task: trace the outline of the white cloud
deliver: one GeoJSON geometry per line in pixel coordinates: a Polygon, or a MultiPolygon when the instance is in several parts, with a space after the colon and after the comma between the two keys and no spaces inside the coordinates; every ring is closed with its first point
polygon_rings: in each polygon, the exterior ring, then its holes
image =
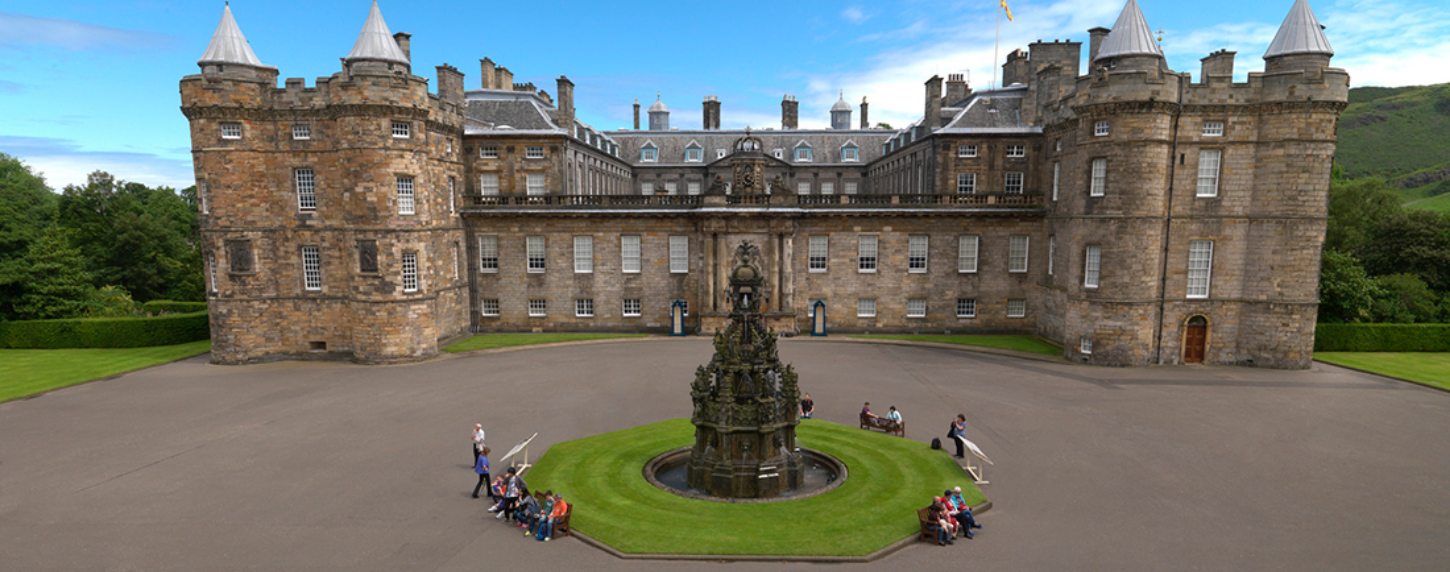
{"type": "Polygon", "coordinates": [[[842,13],[842,17],[854,24],[860,24],[870,19],[872,15],[866,13],[858,7],[847,7],[842,13]]]}
{"type": "Polygon", "coordinates": [[[85,23],[67,19],[47,18],[0,12],[0,47],[18,48],[22,45],[44,45],[61,47],[74,50],[99,49],[113,49],[130,50],[163,47],[172,44],[172,39],[164,35],[150,32],[128,30],[85,23]]]}
{"type": "Polygon", "coordinates": [[[39,137],[8,136],[0,135],[0,151],[21,159],[44,177],[52,188],[58,190],[68,185],[84,185],[90,173],[98,170],[107,172],[119,179],[141,183],[150,186],[168,186],[178,189],[194,185],[192,165],[190,159],[174,159],[151,153],[82,150],[76,142],[69,140],[39,137]]]}

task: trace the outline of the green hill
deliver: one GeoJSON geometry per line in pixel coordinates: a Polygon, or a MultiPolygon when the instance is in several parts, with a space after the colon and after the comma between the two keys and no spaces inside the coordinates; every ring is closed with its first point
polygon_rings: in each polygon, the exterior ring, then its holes
{"type": "Polygon", "coordinates": [[[1349,178],[1374,175],[1386,177],[1409,206],[1450,212],[1450,152],[1450,84],[1390,88],[1374,87],[1353,88],[1349,93],[1349,105],[1341,117],[1336,162],[1349,178]]]}

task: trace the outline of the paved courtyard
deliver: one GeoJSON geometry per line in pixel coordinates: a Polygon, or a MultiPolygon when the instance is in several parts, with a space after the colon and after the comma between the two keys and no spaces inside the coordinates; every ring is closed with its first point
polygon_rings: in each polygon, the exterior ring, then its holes
{"type": "MultiPolygon", "coordinates": [[[[495,456],[537,430],[535,457],[552,443],[689,414],[688,381],[712,352],[708,338],[591,344],[450,357],[420,364],[377,368],[325,362],[213,367],[204,356],[0,406],[0,569],[11,571],[142,570],[151,571],[316,570],[363,571],[769,569],[819,569],[826,565],[770,563],[690,564],[618,560],[571,538],[540,544],[485,515],[485,500],[473,500],[468,434],[475,421],[484,423],[495,456]]],[[[917,570],[946,566],[974,570],[1450,570],[1450,394],[1325,365],[1294,373],[1225,367],[1112,369],[1076,366],[952,350],[895,345],[789,340],[780,344],[781,359],[794,363],[823,420],[853,424],[863,400],[879,411],[894,404],[905,414],[910,440],[944,436],[951,416],[966,413],[970,435],[994,461],[984,491],[995,503],[978,538],[952,547],[911,546],[879,562],[839,568],[917,570]]]]}

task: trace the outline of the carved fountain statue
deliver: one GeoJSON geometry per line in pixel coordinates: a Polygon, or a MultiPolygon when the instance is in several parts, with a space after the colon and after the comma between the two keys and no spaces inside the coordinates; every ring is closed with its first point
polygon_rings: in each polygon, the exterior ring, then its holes
{"type": "Polygon", "coordinates": [[[695,439],[687,465],[687,486],[712,496],[737,499],[772,498],[801,487],[804,459],[795,446],[799,398],[798,377],[791,366],[780,363],[774,335],[763,325],[761,310],[767,296],[759,248],[745,241],[735,251],[729,289],[732,304],[729,325],[714,336],[715,353],[709,364],[698,367],[691,391],[694,408],[695,439]]]}

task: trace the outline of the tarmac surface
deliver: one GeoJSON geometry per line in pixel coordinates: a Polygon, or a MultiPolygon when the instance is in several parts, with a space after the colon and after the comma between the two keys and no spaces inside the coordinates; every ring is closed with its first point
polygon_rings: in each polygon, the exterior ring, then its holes
{"type": "Polygon", "coordinates": [[[641,570],[965,569],[980,570],[1448,570],[1450,556],[1450,394],[1323,364],[1302,372],[1225,367],[1098,368],[936,348],[795,339],[781,341],[780,351],[817,403],[818,418],[853,425],[863,401],[903,411],[910,440],[944,437],[951,417],[966,413],[970,437],[993,459],[983,490],[994,503],[977,538],[944,548],[921,543],[869,564],[657,562],[616,559],[573,538],[539,543],[485,514],[487,500],[473,500],[469,434],[475,421],[484,424],[495,458],[537,430],[534,459],[554,443],[690,414],[688,382],[713,351],[707,337],[567,346],[453,356],[418,364],[387,366],[292,362],[249,366],[214,366],[204,356],[0,405],[0,570],[290,571],[641,570]]]}

